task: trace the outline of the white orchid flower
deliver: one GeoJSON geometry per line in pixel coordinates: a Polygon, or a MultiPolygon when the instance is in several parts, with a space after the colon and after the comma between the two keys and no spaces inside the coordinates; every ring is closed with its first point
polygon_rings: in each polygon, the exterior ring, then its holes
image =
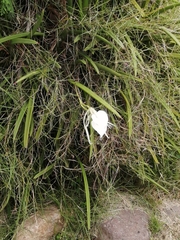
{"type": "Polygon", "coordinates": [[[112,123],[108,122],[108,116],[106,112],[102,110],[96,111],[94,108],[90,107],[86,112],[83,119],[83,122],[87,137],[89,144],[91,144],[90,138],[89,136],[88,127],[90,123],[93,128],[100,136],[100,138],[102,138],[104,134],[107,138],[109,138],[106,132],[108,127],[115,126],[112,123]]]}

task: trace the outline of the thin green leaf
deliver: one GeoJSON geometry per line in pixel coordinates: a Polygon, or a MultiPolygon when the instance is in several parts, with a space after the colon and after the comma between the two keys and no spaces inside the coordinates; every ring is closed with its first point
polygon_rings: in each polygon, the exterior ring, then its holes
{"type": "Polygon", "coordinates": [[[174,34],[170,32],[167,28],[163,27],[160,27],[160,29],[161,29],[171,37],[174,41],[176,43],[180,46],[180,42],[174,34]]]}
{"type": "Polygon", "coordinates": [[[173,53],[168,53],[168,55],[164,55],[165,57],[168,56],[166,57],[176,58],[180,59],[180,53],[171,52],[173,53]]]}
{"type": "Polygon", "coordinates": [[[128,35],[126,33],[125,37],[127,41],[131,52],[133,64],[134,66],[134,75],[137,76],[138,68],[138,61],[139,59],[142,64],[143,62],[143,60],[139,52],[134,46],[132,41],[128,35]]]}
{"type": "Polygon", "coordinates": [[[83,4],[82,0],[78,0],[78,3],[80,11],[84,12],[83,11],[83,4]]]}
{"type": "Polygon", "coordinates": [[[84,15],[83,9],[83,5],[82,0],[78,0],[79,12],[81,20],[82,19],[84,15]]]}
{"type": "Polygon", "coordinates": [[[145,16],[145,14],[143,10],[135,0],[131,0],[131,2],[134,6],[139,12],[142,18],[143,17],[145,16]]]}
{"type": "Polygon", "coordinates": [[[32,37],[40,26],[42,22],[44,15],[44,8],[40,16],[38,16],[37,21],[34,25],[29,36],[30,37],[32,37]]]}
{"type": "Polygon", "coordinates": [[[124,78],[124,77],[128,78],[130,77],[139,82],[143,83],[143,80],[140,79],[130,74],[128,74],[122,71],[118,71],[118,72],[113,70],[113,69],[110,68],[97,62],[93,62],[97,65],[98,68],[104,71],[109,74],[111,74],[120,78],[124,78]]]}
{"type": "Polygon", "coordinates": [[[154,91],[154,95],[157,99],[162,105],[166,110],[174,121],[180,130],[180,124],[173,112],[173,109],[170,107],[169,106],[166,102],[166,100],[162,97],[162,93],[160,98],[158,94],[157,96],[157,92],[159,91],[155,92],[154,91]]]}
{"type": "Polygon", "coordinates": [[[177,151],[180,153],[180,146],[179,146],[170,138],[166,136],[165,138],[170,144],[171,142],[172,147],[177,151]]]}
{"type": "Polygon", "coordinates": [[[85,52],[90,50],[94,47],[97,42],[94,38],[93,39],[83,50],[85,52]]]}
{"type": "MultiPolygon", "coordinates": [[[[24,32],[26,33],[21,33],[15,34],[0,38],[0,44],[8,41],[12,41],[12,40],[20,38],[24,38],[28,36],[29,36],[29,32],[24,32]]],[[[34,35],[37,36],[43,36],[43,33],[35,32],[34,35]]]]}
{"type": "Polygon", "coordinates": [[[27,148],[28,146],[28,142],[30,133],[30,129],[33,116],[31,115],[33,115],[34,103],[35,98],[35,94],[32,94],[32,96],[30,96],[27,108],[26,120],[25,124],[24,133],[24,147],[27,148]]]}
{"type": "Polygon", "coordinates": [[[35,137],[36,141],[38,141],[42,132],[44,126],[46,122],[48,115],[47,113],[43,114],[42,113],[42,117],[40,121],[39,126],[36,133],[35,137]]]}
{"type": "Polygon", "coordinates": [[[33,117],[30,125],[29,137],[31,137],[33,133],[34,127],[34,120],[33,117]]]}
{"type": "Polygon", "coordinates": [[[20,33],[11,35],[1,38],[0,39],[0,44],[4,42],[10,41],[17,38],[20,38],[28,36],[29,33],[27,32],[23,33],[20,33]]]}
{"type": "Polygon", "coordinates": [[[25,103],[22,107],[18,117],[16,121],[13,133],[13,141],[15,141],[17,134],[23,118],[25,113],[27,109],[27,103],[25,103]]]}
{"type": "Polygon", "coordinates": [[[151,147],[148,147],[147,149],[151,154],[155,163],[158,164],[159,164],[158,158],[157,157],[155,153],[151,147]]]}
{"type": "Polygon", "coordinates": [[[99,40],[102,41],[107,44],[111,47],[115,49],[115,50],[119,52],[119,50],[113,43],[109,41],[105,38],[99,35],[94,36],[99,40]]]}
{"type": "Polygon", "coordinates": [[[131,137],[132,133],[133,126],[132,128],[133,124],[132,123],[132,116],[131,107],[129,102],[127,98],[124,93],[120,90],[120,92],[124,99],[126,103],[127,113],[128,119],[127,124],[128,122],[128,131],[129,139],[131,137]]]}
{"type": "Polygon", "coordinates": [[[54,144],[56,145],[57,144],[61,133],[62,133],[63,127],[63,123],[61,120],[58,127],[58,130],[55,138],[54,139],[54,144]]]}
{"type": "Polygon", "coordinates": [[[73,11],[73,0],[67,0],[66,7],[68,13],[71,14],[73,11]]]}
{"type": "Polygon", "coordinates": [[[16,81],[16,84],[19,83],[28,78],[30,78],[41,73],[42,71],[39,69],[28,73],[20,78],[16,81]]]}
{"type": "Polygon", "coordinates": [[[87,60],[93,67],[97,73],[98,74],[99,74],[99,70],[95,62],[90,58],[86,55],[82,53],[80,54],[87,59],[87,60]]]}
{"type": "Polygon", "coordinates": [[[83,7],[83,11],[86,12],[88,7],[90,3],[90,0],[82,0],[83,7]]]}
{"type": "Polygon", "coordinates": [[[81,89],[85,92],[90,96],[96,100],[108,109],[114,114],[118,117],[121,118],[122,118],[118,112],[108,103],[94,92],[87,87],[80,83],[72,80],[69,80],[70,83],[73,84],[81,89]]]}
{"type": "Polygon", "coordinates": [[[150,182],[151,182],[158,187],[164,191],[168,193],[169,193],[169,191],[159,184],[157,182],[147,175],[144,177],[150,182]]]}
{"type": "Polygon", "coordinates": [[[32,181],[27,181],[27,182],[23,188],[22,199],[21,198],[22,202],[22,206],[23,212],[23,214],[25,210],[27,214],[27,207],[29,204],[30,199],[30,195],[32,187],[32,181]]]}
{"type": "Polygon", "coordinates": [[[83,177],[84,182],[85,194],[86,198],[86,202],[87,218],[87,229],[90,230],[91,222],[91,215],[90,200],[90,195],[88,182],[86,173],[84,168],[83,165],[79,159],[78,161],[80,165],[83,177]]]}
{"type": "Polygon", "coordinates": [[[36,179],[45,174],[49,171],[54,167],[54,164],[52,164],[48,166],[35,175],[33,179],[36,179]]]}
{"type": "Polygon", "coordinates": [[[98,68],[108,73],[118,77],[120,77],[124,76],[122,77],[127,76],[125,77],[130,76],[128,75],[124,72],[121,71],[117,72],[110,68],[97,62],[94,62],[98,68]]]}
{"type": "Polygon", "coordinates": [[[95,147],[94,142],[94,130],[91,125],[90,123],[90,142],[93,144],[90,144],[89,151],[89,161],[91,159],[93,155],[93,151],[95,147]]]}
{"type": "Polygon", "coordinates": [[[34,40],[25,38],[18,38],[14,39],[10,42],[13,44],[38,44],[38,42],[34,40]]]}
{"type": "Polygon", "coordinates": [[[136,53],[134,46],[129,36],[127,35],[125,36],[128,43],[129,47],[131,51],[132,59],[134,67],[134,72],[135,76],[137,76],[138,66],[137,60],[136,53]]]}
{"type": "Polygon", "coordinates": [[[180,3],[174,3],[176,4],[169,5],[164,7],[158,8],[146,14],[145,17],[153,16],[159,14],[160,14],[176,7],[180,6],[180,3]]]}
{"type": "Polygon", "coordinates": [[[85,65],[87,65],[87,61],[84,59],[79,59],[78,62],[80,62],[84,64],[85,65]]]}
{"type": "Polygon", "coordinates": [[[12,94],[9,93],[11,92],[9,92],[5,89],[1,87],[0,86],[0,90],[6,93],[14,102],[15,103],[17,104],[17,101],[12,94]]]}
{"type": "Polygon", "coordinates": [[[2,203],[1,201],[1,205],[0,212],[2,212],[5,208],[9,202],[9,200],[12,195],[11,191],[7,191],[7,192],[3,198],[2,203]]]}
{"type": "Polygon", "coordinates": [[[4,127],[0,125],[0,142],[2,140],[5,135],[5,128],[4,127]]]}
{"type": "MultiPolygon", "coordinates": [[[[112,39],[113,40],[115,41],[120,48],[125,49],[125,48],[122,42],[115,33],[114,33],[110,30],[104,32],[109,35],[112,39]]],[[[117,49],[119,49],[118,47],[117,49]]]]}
{"type": "Polygon", "coordinates": [[[83,17],[87,12],[89,4],[89,0],[78,0],[79,9],[81,20],[83,17]]]}
{"type": "Polygon", "coordinates": [[[81,41],[81,35],[77,35],[74,39],[74,43],[77,43],[80,39],[81,41]]]}

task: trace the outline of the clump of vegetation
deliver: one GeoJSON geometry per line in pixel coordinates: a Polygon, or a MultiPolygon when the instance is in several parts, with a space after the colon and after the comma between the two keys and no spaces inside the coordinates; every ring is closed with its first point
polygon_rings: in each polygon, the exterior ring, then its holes
{"type": "Polygon", "coordinates": [[[149,221],[149,228],[151,232],[151,234],[155,234],[159,232],[161,230],[162,226],[162,224],[155,215],[152,215],[149,221]]]}
{"type": "Polygon", "coordinates": [[[7,16],[6,17],[8,16],[9,17],[13,15],[14,13],[13,1],[11,0],[1,0],[0,3],[0,16],[5,16],[3,17],[7,16]]]}
{"type": "MultiPolygon", "coordinates": [[[[87,214],[89,227],[89,206],[87,186],[89,187],[91,198],[97,193],[97,189],[119,184],[132,187],[140,181],[140,185],[151,184],[166,191],[175,187],[175,182],[179,180],[179,164],[180,148],[178,139],[180,134],[179,111],[180,92],[179,87],[179,56],[180,42],[178,37],[180,4],[174,1],[170,4],[166,0],[153,3],[144,0],[142,4],[135,1],[90,1],[79,1],[77,5],[69,1],[63,1],[55,2],[46,0],[41,3],[33,2],[29,3],[17,2],[16,9],[17,22],[6,22],[8,34],[2,29],[0,41],[0,67],[1,73],[0,92],[1,108],[0,128],[1,148],[0,152],[1,176],[0,188],[1,192],[1,210],[6,209],[9,221],[13,222],[11,231],[8,231],[6,238],[9,239],[14,229],[23,218],[46,201],[50,200],[64,206],[71,198],[73,206],[79,211],[78,216],[85,220],[87,214]],[[98,135],[91,130],[92,146],[86,139],[82,121],[85,113],[84,106],[88,106],[107,111],[111,122],[116,126],[109,131],[110,140],[104,137],[101,141],[98,135]],[[89,182],[86,186],[86,199],[84,192],[85,173],[89,182]],[[76,196],[79,199],[83,199],[81,203],[72,198],[76,196]],[[14,30],[12,23],[16,26],[14,30]]],[[[87,234],[86,224],[82,225],[76,235],[87,234]]]]}

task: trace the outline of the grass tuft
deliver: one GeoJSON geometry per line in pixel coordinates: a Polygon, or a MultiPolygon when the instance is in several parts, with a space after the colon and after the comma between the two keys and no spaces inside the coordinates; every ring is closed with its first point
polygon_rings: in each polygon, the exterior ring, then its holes
{"type": "Polygon", "coordinates": [[[179,163],[180,151],[179,137],[180,133],[180,115],[179,110],[180,94],[179,81],[180,73],[179,69],[180,49],[179,37],[180,13],[180,4],[175,2],[170,4],[168,0],[140,3],[134,0],[129,2],[123,1],[81,1],[75,3],[71,1],[15,2],[14,9],[16,18],[7,20],[1,16],[0,41],[0,69],[1,73],[0,90],[0,108],[1,112],[0,123],[0,156],[1,174],[0,191],[2,192],[0,209],[8,215],[7,231],[3,231],[3,239],[10,239],[17,226],[30,214],[48,202],[55,202],[61,209],[68,204],[72,210],[66,211],[67,231],[63,233],[66,239],[86,239],[90,238],[90,228],[93,222],[92,215],[92,205],[99,189],[106,189],[117,186],[134,189],[150,186],[168,192],[175,188],[180,189],[177,185],[180,179],[179,163]],[[101,140],[96,132],[92,133],[93,144],[89,146],[83,126],[83,116],[87,106],[107,111],[110,120],[116,127],[108,130],[109,140],[105,136],[101,140]],[[78,213],[72,218],[73,212],[78,213]],[[77,159],[81,160],[80,167],[77,159]]]}

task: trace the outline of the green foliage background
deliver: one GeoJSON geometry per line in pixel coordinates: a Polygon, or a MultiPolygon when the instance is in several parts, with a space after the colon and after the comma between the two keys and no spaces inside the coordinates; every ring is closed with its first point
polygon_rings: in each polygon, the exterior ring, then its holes
{"type": "Polygon", "coordinates": [[[1,0],[0,3],[0,16],[4,16],[4,17],[8,15],[9,17],[13,15],[14,14],[13,1],[11,0],[1,0]]]}
{"type": "Polygon", "coordinates": [[[62,207],[70,206],[77,211],[76,219],[70,218],[66,239],[72,239],[71,232],[80,239],[89,234],[87,230],[86,217],[88,221],[88,229],[90,224],[90,216],[89,203],[91,197],[92,211],[95,199],[100,189],[107,189],[113,187],[137,189],[141,191],[153,186],[166,192],[178,189],[179,177],[179,163],[180,151],[179,138],[180,134],[179,111],[180,89],[179,85],[180,41],[178,32],[179,27],[180,5],[177,1],[141,1],[75,1],[47,1],[40,2],[14,2],[14,10],[10,1],[1,1],[0,60],[1,79],[0,84],[0,108],[1,112],[0,123],[0,171],[1,211],[5,210],[8,216],[9,221],[4,228],[4,239],[9,239],[17,225],[32,212],[40,207],[46,202],[52,201],[62,207]],[[109,140],[104,137],[101,142],[96,133],[92,133],[93,145],[88,144],[82,122],[85,111],[82,107],[86,105],[108,111],[110,120],[116,127],[108,130],[109,140]],[[3,13],[14,13],[13,18],[9,20],[3,13]],[[80,220],[82,224],[77,228],[72,226],[80,220]]]}

